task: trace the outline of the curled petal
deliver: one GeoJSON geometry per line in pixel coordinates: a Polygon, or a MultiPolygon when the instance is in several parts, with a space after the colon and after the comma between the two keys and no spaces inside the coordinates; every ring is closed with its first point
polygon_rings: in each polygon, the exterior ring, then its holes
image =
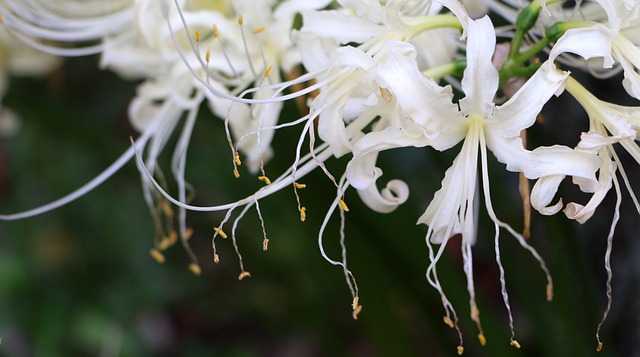
{"type": "Polygon", "coordinates": [[[540,178],[535,184],[531,193],[531,205],[543,215],[552,215],[558,212],[562,209],[563,205],[562,198],[555,204],[551,206],[550,205],[558,189],[559,185],[565,177],[564,175],[553,175],[540,178]]]}
{"type": "Polygon", "coordinates": [[[386,187],[379,191],[374,183],[364,190],[358,190],[358,193],[363,202],[374,211],[382,213],[389,213],[393,211],[407,200],[409,195],[409,189],[407,184],[400,180],[392,180],[388,182],[386,187]]]}
{"type": "Polygon", "coordinates": [[[591,27],[572,29],[568,30],[556,43],[550,53],[549,58],[549,63],[553,63],[556,57],[562,53],[573,53],[587,59],[598,57],[604,58],[604,68],[610,68],[614,65],[614,60],[611,53],[611,49],[612,43],[617,34],[602,24],[597,24],[591,27]]]}

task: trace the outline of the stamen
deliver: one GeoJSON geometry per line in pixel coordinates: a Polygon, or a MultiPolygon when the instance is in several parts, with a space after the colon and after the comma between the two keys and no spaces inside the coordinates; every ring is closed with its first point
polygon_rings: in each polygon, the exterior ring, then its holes
{"type": "Polygon", "coordinates": [[[269,239],[265,239],[267,238],[263,239],[263,251],[267,251],[268,249],[268,247],[269,239]]]}
{"type": "Polygon", "coordinates": [[[218,264],[220,261],[219,255],[216,253],[213,254],[213,259],[214,263],[218,264]]]}
{"type": "Polygon", "coordinates": [[[603,347],[603,343],[601,342],[599,342],[597,347],[596,350],[598,352],[600,352],[601,351],[603,347]]]}
{"type": "Polygon", "coordinates": [[[391,103],[393,96],[392,98],[392,93],[386,88],[381,87],[380,86],[379,91],[385,103],[391,103]]]}
{"type": "Polygon", "coordinates": [[[194,275],[199,276],[201,275],[201,269],[199,265],[195,263],[191,263],[190,265],[189,263],[189,269],[194,275]]]}
{"type": "Polygon", "coordinates": [[[257,28],[253,30],[254,34],[257,34],[265,31],[266,28],[263,26],[257,28]]]}
{"type": "Polygon", "coordinates": [[[216,227],[213,228],[215,232],[221,236],[222,238],[226,239],[228,237],[226,233],[220,228],[216,227]]]}
{"type": "Polygon", "coordinates": [[[457,353],[458,355],[462,355],[464,353],[464,349],[463,346],[458,346],[457,349],[457,353]]]}
{"type": "Polygon", "coordinates": [[[272,69],[272,65],[269,65],[264,72],[264,77],[268,77],[272,69]]]}
{"type": "Polygon", "coordinates": [[[354,310],[352,314],[353,319],[356,320],[358,319],[358,316],[362,310],[362,305],[358,305],[354,310]]]}
{"type": "Polygon", "coordinates": [[[521,347],[521,346],[516,340],[512,339],[510,342],[510,345],[518,349],[522,348],[521,347]]]}
{"type": "Polygon", "coordinates": [[[549,284],[547,284],[546,287],[546,293],[547,301],[551,302],[553,299],[554,294],[553,285],[549,284]]]}
{"type": "Polygon", "coordinates": [[[234,156],[234,160],[236,164],[236,165],[241,166],[242,164],[239,153],[236,151],[234,156]]]}
{"type": "Polygon", "coordinates": [[[242,280],[247,277],[251,277],[251,274],[250,273],[246,271],[242,271],[239,276],[238,279],[238,280],[242,280]]]}
{"type": "Polygon", "coordinates": [[[239,14],[238,20],[238,24],[242,26],[244,21],[244,18],[242,14],[239,14]]]}
{"type": "Polygon", "coordinates": [[[211,57],[211,53],[209,49],[208,49],[205,56],[205,60],[208,64],[210,61],[211,57]]]}
{"type": "Polygon", "coordinates": [[[349,208],[348,207],[343,199],[340,199],[339,202],[340,207],[341,207],[344,212],[349,212],[349,208]]]}
{"type": "Polygon", "coordinates": [[[188,226],[185,230],[184,234],[184,238],[185,240],[189,240],[192,237],[193,233],[193,229],[189,227],[188,226]]]}
{"type": "Polygon", "coordinates": [[[235,177],[236,178],[240,178],[240,174],[238,170],[236,168],[235,170],[234,168],[233,173],[235,177]]]}
{"type": "Polygon", "coordinates": [[[164,255],[157,249],[153,248],[151,249],[150,249],[149,253],[154,260],[156,260],[157,263],[161,264],[165,262],[165,258],[164,255]]]}
{"type": "Polygon", "coordinates": [[[198,42],[200,41],[200,33],[201,32],[197,31],[195,33],[195,41],[198,42]]]}
{"type": "Polygon", "coordinates": [[[218,26],[215,24],[214,24],[212,29],[214,38],[218,38],[219,37],[219,33],[218,26]]]}
{"type": "Polygon", "coordinates": [[[301,184],[297,182],[294,182],[295,187],[298,189],[302,189],[306,188],[306,184],[301,184]]]}
{"type": "Polygon", "coordinates": [[[300,218],[302,222],[305,222],[306,218],[306,209],[305,207],[301,207],[299,211],[300,213],[300,218]]]}
{"type": "Polygon", "coordinates": [[[454,322],[447,316],[443,316],[443,320],[446,325],[451,328],[454,328],[454,322]]]}
{"type": "Polygon", "coordinates": [[[265,182],[266,185],[270,185],[271,183],[270,179],[266,176],[262,175],[264,176],[260,176],[257,178],[261,181],[265,182]]]}
{"type": "Polygon", "coordinates": [[[478,337],[479,343],[480,341],[481,346],[485,346],[487,341],[486,342],[486,338],[483,333],[479,333],[477,337],[478,337]]]}

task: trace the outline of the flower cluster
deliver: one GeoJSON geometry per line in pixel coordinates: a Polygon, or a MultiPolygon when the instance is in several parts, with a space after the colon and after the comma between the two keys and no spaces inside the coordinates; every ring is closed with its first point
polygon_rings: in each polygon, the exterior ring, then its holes
{"type": "MultiPolygon", "coordinates": [[[[306,186],[300,180],[311,171],[320,170],[329,178],[336,193],[318,235],[319,247],[324,258],[343,269],[352,293],[353,318],[362,310],[354,276],[347,267],[346,254],[338,261],[325,254],[322,239],[331,217],[337,212],[344,223],[348,210],[344,192],[353,187],[366,205],[376,212],[390,213],[410,196],[407,183],[395,179],[379,185],[383,172],[376,162],[381,151],[406,147],[429,147],[439,152],[457,150],[457,154],[417,224],[427,225],[425,240],[429,251],[426,281],[439,292],[445,312],[444,321],[460,335],[459,353],[463,352],[458,316],[439,279],[436,267],[452,237],[460,235],[472,319],[477,325],[479,343],[486,344],[475,296],[472,250],[477,241],[479,203],[494,224],[495,259],[499,268],[502,296],[509,316],[512,346],[518,347],[500,253],[500,239],[504,233],[512,237],[537,260],[548,282],[544,290],[548,301],[553,298],[553,283],[545,262],[528,241],[527,215],[523,234],[498,218],[492,205],[488,168],[489,151],[507,171],[520,174],[524,203],[544,215],[563,213],[570,219],[585,223],[613,187],[618,200],[610,232],[605,262],[609,303],[600,326],[605,321],[611,302],[611,270],[609,258],[622,195],[621,178],[640,213],[640,206],[615,150],[618,143],[640,164],[638,137],[640,109],[600,101],[559,65],[568,65],[602,77],[624,72],[623,86],[631,96],[640,100],[640,37],[640,5],[633,1],[609,0],[567,2],[559,0],[505,1],[411,0],[262,0],[258,1],[144,0],[109,0],[97,4],[76,0],[55,2],[1,0],[0,5],[5,29],[28,45],[54,55],[73,56],[100,53],[102,67],[141,82],[128,110],[131,123],[141,134],[119,160],[90,183],[62,199],[27,212],[0,216],[4,220],[29,217],[68,203],[100,184],[134,157],[141,173],[145,198],[157,225],[158,237],[150,255],[162,263],[162,251],[180,239],[193,259],[189,269],[200,275],[199,265],[187,242],[191,234],[186,222],[186,211],[225,211],[224,219],[215,227],[212,241],[214,262],[220,261],[215,239],[231,237],[237,250],[235,229],[248,210],[255,208],[261,221],[260,200],[285,188],[293,189],[301,221],[307,213],[297,192],[306,186]],[[190,137],[202,103],[220,120],[230,146],[229,158],[234,176],[239,177],[242,163],[266,185],[249,196],[225,205],[192,206],[185,174],[190,137]],[[589,132],[567,134],[581,137],[577,147],[557,145],[528,148],[523,139],[551,98],[567,91],[589,114],[589,132]],[[291,166],[276,179],[268,177],[265,166],[270,159],[279,159],[270,144],[280,128],[299,127],[299,137],[291,166]],[[178,192],[169,193],[157,158],[179,129],[170,167],[178,192]],[[585,203],[558,200],[559,185],[568,178],[591,198],[585,203]],[[285,101],[295,101],[303,115],[293,120],[280,114],[285,101]],[[325,161],[347,156],[343,173],[330,172],[325,161]],[[173,228],[173,204],[178,208],[177,230],[173,228]],[[492,19],[508,25],[496,27],[492,19]],[[529,191],[529,180],[536,181],[529,191]]],[[[238,251],[242,279],[249,276],[238,251]]],[[[269,241],[262,221],[265,251],[269,241]]],[[[598,350],[602,348],[597,327],[598,350]]]]}

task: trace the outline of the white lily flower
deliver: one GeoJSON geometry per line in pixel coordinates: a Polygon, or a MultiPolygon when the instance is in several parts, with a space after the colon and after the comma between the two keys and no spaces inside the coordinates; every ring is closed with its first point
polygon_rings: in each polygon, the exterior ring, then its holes
{"type": "Polygon", "coordinates": [[[640,99],[640,74],[638,70],[640,66],[640,32],[638,28],[640,24],[640,3],[631,1],[603,0],[594,1],[600,5],[607,17],[608,21],[606,25],[598,23],[588,27],[570,29],[558,40],[551,53],[553,58],[561,53],[570,52],[581,56],[587,60],[597,57],[604,61],[599,63],[600,67],[607,71],[598,71],[601,77],[614,75],[618,72],[610,69],[615,65],[619,66],[624,74],[623,84],[628,93],[634,97],[640,99]]]}
{"type": "Polygon", "coordinates": [[[95,0],[91,1],[75,0],[58,0],[54,1],[42,0],[25,1],[21,0],[5,0],[0,3],[0,13],[2,17],[4,27],[23,42],[43,52],[64,56],[82,56],[100,53],[103,49],[102,38],[109,36],[113,36],[117,34],[124,39],[130,37],[133,27],[134,0],[95,0]]]}
{"type": "MultiPolygon", "coordinates": [[[[498,73],[491,61],[495,45],[495,33],[490,20],[486,17],[476,21],[467,20],[467,65],[462,82],[465,97],[456,105],[452,103],[453,97],[450,89],[440,87],[437,83],[421,74],[416,61],[416,53],[411,44],[394,42],[393,46],[402,46],[404,50],[389,50],[386,58],[377,68],[377,74],[385,87],[392,93],[404,116],[414,122],[413,127],[405,125],[368,134],[354,146],[354,157],[347,172],[350,183],[356,188],[370,190],[382,171],[373,165],[378,151],[403,146],[431,146],[439,150],[446,150],[463,140],[461,151],[445,174],[442,186],[418,222],[430,226],[426,238],[430,251],[431,262],[427,274],[430,284],[440,291],[448,318],[454,311],[444,294],[437,277],[435,266],[451,236],[461,233],[472,315],[482,333],[474,294],[471,262],[471,247],[476,241],[476,211],[478,182],[477,177],[481,176],[486,210],[495,224],[496,258],[501,270],[502,292],[508,311],[509,307],[498,245],[500,228],[504,228],[538,259],[544,271],[548,274],[544,263],[537,253],[525,242],[523,237],[497,218],[492,208],[487,170],[487,149],[493,152],[499,161],[506,164],[508,171],[522,172],[530,179],[553,176],[563,177],[568,175],[595,182],[594,174],[601,162],[593,155],[561,146],[541,147],[529,152],[523,146],[519,133],[533,124],[537,115],[550,97],[562,91],[566,75],[551,70],[543,65],[509,101],[499,106],[494,105],[493,99],[498,88],[498,73]],[[442,244],[436,254],[431,248],[431,243],[442,244]],[[478,159],[482,163],[478,169],[478,159]]],[[[549,277],[547,289],[551,290],[551,281],[549,277]]]]}

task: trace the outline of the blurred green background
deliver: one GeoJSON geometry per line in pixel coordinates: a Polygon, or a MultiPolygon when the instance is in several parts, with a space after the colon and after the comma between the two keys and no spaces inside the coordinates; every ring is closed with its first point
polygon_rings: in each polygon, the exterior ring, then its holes
{"type": "MultiPolygon", "coordinates": [[[[424,236],[427,228],[416,224],[458,150],[438,154],[428,149],[410,149],[382,154],[383,179],[400,178],[413,190],[410,200],[391,215],[376,214],[362,204],[354,191],[347,194],[349,209],[346,228],[349,265],[359,284],[363,310],[358,321],[351,318],[351,298],[341,269],[324,262],[317,247],[317,233],[335,191],[331,183],[319,172],[304,178],[308,188],[300,192],[309,219],[301,224],[291,189],[260,201],[270,243],[268,252],[262,252],[262,231],[254,210],[240,224],[238,241],[250,278],[238,282],[239,267],[230,240],[217,240],[222,262],[214,266],[211,257],[212,228],[220,223],[223,214],[189,213],[188,222],[195,232],[190,242],[201,263],[203,274],[197,278],[187,269],[188,257],[178,244],[167,251],[165,264],[157,264],[148,254],[154,239],[153,222],[144,203],[139,177],[133,162],[99,188],[72,204],[35,218],[0,223],[0,355],[15,356],[456,356],[457,334],[442,322],[443,310],[437,293],[423,277],[428,263],[424,236]]],[[[544,217],[534,214],[531,243],[546,260],[555,281],[555,301],[546,303],[544,277],[536,262],[504,231],[501,246],[520,350],[509,347],[508,319],[502,302],[493,249],[493,227],[481,203],[478,243],[474,249],[475,286],[488,345],[480,348],[470,316],[458,238],[452,240],[438,268],[442,283],[458,312],[465,339],[465,356],[595,356],[594,332],[605,304],[603,255],[614,202],[611,196],[593,219],[582,227],[561,217],[544,217]]],[[[127,123],[126,108],[135,91],[135,84],[124,82],[113,74],[97,70],[97,58],[68,60],[64,66],[45,79],[14,78],[4,104],[21,114],[21,131],[14,137],[0,139],[0,209],[3,214],[25,210],[61,197],[93,178],[129,147],[129,136],[137,134],[127,123]]],[[[614,307],[603,331],[604,349],[600,356],[640,356],[639,247],[636,235],[638,218],[627,196],[614,248],[614,307]]],[[[195,205],[222,204],[240,198],[262,184],[244,170],[241,180],[234,179],[221,121],[203,111],[191,142],[186,177],[196,188],[195,205]]],[[[499,217],[521,231],[522,213],[516,177],[494,160],[490,165],[494,208],[499,217]]],[[[580,126],[569,138],[556,128],[565,127],[570,108],[561,98],[545,114],[545,123],[530,131],[533,145],[565,142],[576,145],[580,126]]],[[[276,136],[276,158],[266,167],[272,179],[292,162],[296,131],[291,130],[276,136]]],[[[326,233],[327,251],[336,260],[340,255],[337,217],[326,233]]],[[[335,159],[328,167],[339,177],[347,161],[335,159]]],[[[573,198],[579,196],[568,182],[563,193],[573,198]]],[[[638,181],[637,165],[627,165],[629,174],[638,181]]],[[[168,173],[171,151],[167,149],[163,165],[168,173]]]]}

